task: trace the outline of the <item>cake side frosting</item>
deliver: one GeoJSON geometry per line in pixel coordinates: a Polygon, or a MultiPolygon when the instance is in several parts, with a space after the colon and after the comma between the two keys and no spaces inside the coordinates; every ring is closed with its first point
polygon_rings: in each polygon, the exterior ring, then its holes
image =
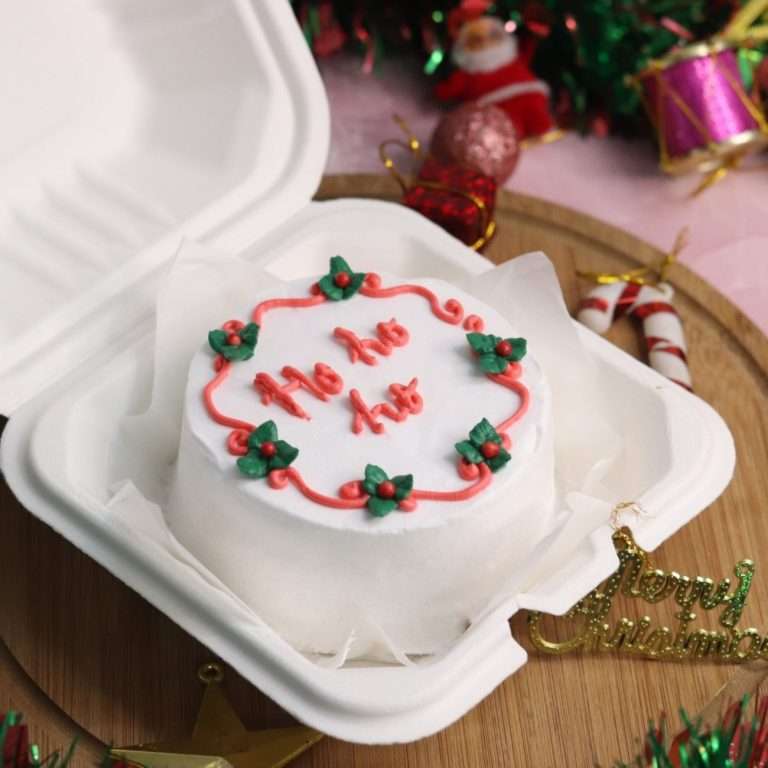
{"type": "Polygon", "coordinates": [[[250,320],[256,328],[229,324],[215,340],[220,351],[201,350],[190,368],[178,469],[167,519],[178,538],[286,638],[300,649],[335,652],[352,631],[362,638],[375,626],[406,652],[425,653],[449,643],[508,579],[544,533],[553,511],[553,468],[549,392],[535,358],[525,354],[507,321],[480,301],[438,280],[402,281],[352,273],[345,290],[359,280],[355,293],[334,301],[305,280],[287,284],[282,295],[257,298],[250,320]],[[245,349],[242,360],[227,361],[221,352],[227,346],[245,349]]]}

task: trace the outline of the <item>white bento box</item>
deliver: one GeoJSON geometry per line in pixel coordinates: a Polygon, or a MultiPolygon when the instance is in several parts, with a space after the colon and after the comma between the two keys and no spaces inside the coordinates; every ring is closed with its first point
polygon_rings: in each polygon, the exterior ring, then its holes
{"type": "MultiPolygon", "coordinates": [[[[311,204],[328,148],[329,118],[323,87],[287,0],[72,0],[32,0],[3,9],[0,31],[0,96],[6,106],[0,137],[0,412],[11,417],[0,444],[3,475],[26,507],[186,629],[296,717],[319,730],[350,741],[382,743],[413,740],[442,729],[470,709],[526,661],[526,654],[511,636],[507,619],[522,608],[561,614],[611,572],[616,563],[607,522],[584,537],[575,556],[530,589],[495,606],[444,655],[408,667],[356,665],[330,670],[302,656],[269,630],[240,622],[224,595],[192,572],[183,578],[172,564],[108,521],[105,511],[110,492],[107,455],[121,417],[144,406],[151,390],[153,313],[157,290],[184,236],[255,261],[283,279],[321,273],[331,252],[365,248],[366,268],[409,276],[423,273],[453,281],[494,268],[488,262],[409,209],[361,199],[311,204]]],[[[585,329],[579,332],[618,396],[604,405],[611,423],[626,436],[623,467],[611,481],[648,512],[631,526],[639,545],[652,550],[711,502],[727,485],[735,461],[731,436],[720,418],[707,405],[585,329]],[[630,393],[637,407],[624,409],[621,400],[630,393]]]]}

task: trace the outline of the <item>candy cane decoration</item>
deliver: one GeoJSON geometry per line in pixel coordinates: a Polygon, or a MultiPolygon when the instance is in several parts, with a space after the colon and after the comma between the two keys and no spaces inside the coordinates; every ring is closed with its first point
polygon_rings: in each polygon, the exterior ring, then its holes
{"type": "Polygon", "coordinates": [[[675,292],[668,283],[662,282],[655,285],[643,285],[636,282],[618,280],[607,284],[600,284],[594,287],[581,302],[577,314],[577,319],[592,330],[600,334],[606,333],[615,319],[626,314],[641,321],[651,367],[670,380],[692,392],[691,378],[687,362],[687,348],[680,317],[671,302],[675,292]]]}

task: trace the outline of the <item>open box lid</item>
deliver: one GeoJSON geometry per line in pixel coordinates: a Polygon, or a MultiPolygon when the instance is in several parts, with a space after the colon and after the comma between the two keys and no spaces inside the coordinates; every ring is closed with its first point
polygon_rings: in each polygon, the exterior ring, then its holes
{"type": "Polygon", "coordinates": [[[165,0],[119,0],[107,3],[96,0],[31,0],[4,8],[0,32],[0,99],[6,106],[0,132],[0,413],[8,415],[46,386],[111,344],[120,344],[151,320],[158,285],[184,236],[232,251],[240,251],[308,203],[323,173],[329,138],[328,106],[318,72],[287,0],[165,0]]]}

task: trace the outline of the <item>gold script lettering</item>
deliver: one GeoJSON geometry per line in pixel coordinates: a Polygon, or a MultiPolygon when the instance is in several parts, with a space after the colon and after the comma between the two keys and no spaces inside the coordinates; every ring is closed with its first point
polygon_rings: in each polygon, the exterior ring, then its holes
{"type": "Polygon", "coordinates": [[[635,545],[628,529],[622,529],[613,535],[620,566],[603,584],[591,592],[570,609],[565,616],[573,625],[570,636],[563,640],[549,640],[543,634],[541,612],[530,612],[528,619],[529,636],[535,648],[545,653],[562,654],[580,649],[590,651],[615,651],[660,659],[714,659],[733,662],[741,662],[768,657],[768,636],[764,637],[754,628],[740,630],[736,627],[745,607],[755,569],[753,561],[743,560],[735,566],[736,587],[731,592],[731,579],[723,578],[716,585],[712,579],[700,576],[693,577],[653,568],[649,563],[647,553],[635,545]],[[619,594],[651,604],[660,603],[671,598],[679,609],[674,615],[676,623],[673,629],[666,626],[653,627],[648,615],[635,620],[623,617],[611,624],[606,622],[615,596],[619,594]],[[694,608],[709,611],[720,609],[718,620],[721,628],[716,630],[692,629],[691,625],[696,619],[694,608]]]}

